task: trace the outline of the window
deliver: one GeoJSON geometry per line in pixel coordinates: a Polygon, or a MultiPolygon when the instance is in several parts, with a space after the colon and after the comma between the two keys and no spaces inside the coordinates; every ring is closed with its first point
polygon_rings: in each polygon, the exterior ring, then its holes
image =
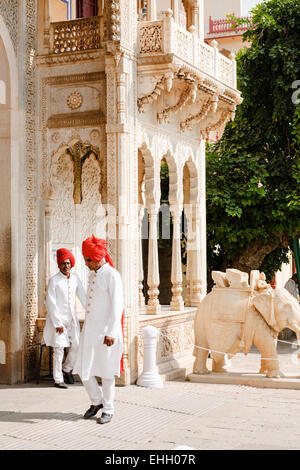
{"type": "Polygon", "coordinates": [[[77,18],[85,18],[95,16],[99,15],[98,14],[98,1],[96,0],[77,0],[76,4],[77,18]]]}

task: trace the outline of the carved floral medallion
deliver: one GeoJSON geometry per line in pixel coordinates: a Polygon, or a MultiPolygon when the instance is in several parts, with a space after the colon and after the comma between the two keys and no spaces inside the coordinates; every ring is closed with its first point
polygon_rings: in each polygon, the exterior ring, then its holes
{"type": "Polygon", "coordinates": [[[74,109],[78,109],[82,104],[83,103],[83,99],[82,95],[78,92],[72,92],[68,97],[67,99],[67,103],[68,107],[74,110],[74,109]]]}

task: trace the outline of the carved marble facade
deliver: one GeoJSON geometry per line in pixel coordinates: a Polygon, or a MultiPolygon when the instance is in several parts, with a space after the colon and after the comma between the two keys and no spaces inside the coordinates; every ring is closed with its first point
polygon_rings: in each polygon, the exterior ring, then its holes
{"type": "Polygon", "coordinates": [[[13,242],[18,249],[18,258],[13,262],[22,266],[21,274],[16,278],[19,285],[12,284],[11,296],[21,285],[23,294],[14,307],[19,322],[10,326],[21,331],[15,350],[19,352],[22,365],[17,379],[11,376],[0,381],[27,380],[34,372],[39,336],[37,327],[42,328],[45,316],[45,290],[49,277],[56,272],[55,250],[64,245],[75,253],[76,270],[85,282],[86,272],[81,253],[82,240],[93,233],[108,240],[110,253],[123,279],[125,296],[124,347],[124,373],[120,382],[127,384],[135,382],[141,367],[142,353],[141,329],[149,323],[161,329],[157,359],[162,373],[184,364],[193,342],[192,324],[196,308],[206,292],[205,201],[205,138],[221,135],[227,121],[233,118],[240,96],[235,86],[236,80],[235,61],[220,54],[216,43],[211,47],[204,44],[201,26],[201,2],[188,2],[187,29],[180,23],[176,0],[172,1],[174,11],[157,12],[154,0],[149,1],[146,21],[139,21],[131,12],[138,8],[135,0],[105,1],[103,11],[96,17],[52,23],[48,0],[37,2],[30,0],[21,7],[23,15],[18,14],[18,2],[9,2],[8,11],[0,6],[0,11],[20,70],[25,69],[25,82],[20,81],[18,92],[22,97],[25,117],[19,145],[23,149],[19,171],[24,177],[16,195],[22,217],[20,227],[11,223],[13,242]],[[162,162],[167,163],[169,174],[169,211],[172,219],[171,302],[161,307],[159,300],[160,281],[157,222],[160,210],[160,170],[162,162]],[[186,272],[182,271],[181,236],[181,221],[183,210],[187,221],[186,272]],[[142,261],[142,223],[146,222],[149,233],[147,244],[147,270],[142,261]],[[16,26],[11,20],[12,16],[21,18],[16,26]]]}

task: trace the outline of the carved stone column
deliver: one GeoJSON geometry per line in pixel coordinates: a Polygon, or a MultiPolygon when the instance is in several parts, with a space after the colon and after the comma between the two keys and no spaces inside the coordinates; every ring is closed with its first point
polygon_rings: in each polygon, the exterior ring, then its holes
{"type": "Polygon", "coordinates": [[[149,288],[148,291],[149,298],[147,308],[147,314],[158,314],[161,312],[161,308],[158,297],[159,293],[158,287],[160,282],[159,272],[158,249],[158,236],[157,229],[158,209],[156,205],[152,205],[148,208],[149,218],[149,236],[148,259],[148,274],[147,283],[149,288]]]}
{"type": "Polygon", "coordinates": [[[184,304],[182,296],[182,271],[181,248],[181,242],[180,244],[181,236],[181,232],[180,228],[181,224],[181,220],[182,208],[178,206],[174,206],[170,208],[172,214],[173,226],[172,253],[172,266],[171,277],[172,287],[171,289],[172,293],[172,297],[170,306],[171,310],[180,310],[184,309],[184,304]]]}
{"type": "Polygon", "coordinates": [[[173,12],[173,16],[174,20],[178,25],[179,21],[179,9],[178,0],[172,0],[171,3],[171,9],[173,12]]]}
{"type": "Polygon", "coordinates": [[[219,61],[218,63],[219,53],[218,43],[216,40],[212,40],[210,45],[214,48],[214,76],[217,78],[219,78],[219,61]]]}
{"type": "MultiPolygon", "coordinates": [[[[45,293],[47,288],[49,280],[52,274],[51,270],[52,256],[52,221],[53,209],[55,201],[50,198],[44,201],[44,234],[45,246],[44,244],[45,254],[44,258],[45,260],[45,293]]],[[[45,317],[47,313],[43,310],[40,316],[45,317]]]]}
{"type": "MultiPolygon", "coordinates": [[[[122,278],[124,289],[124,344],[123,355],[124,373],[119,380],[124,384],[129,384],[136,380],[137,374],[136,338],[138,327],[139,294],[138,290],[139,270],[138,264],[139,254],[138,221],[138,185],[138,160],[136,144],[136,112],[137,92],[136,88],[137,76],[137,67],[135,57],[135,51],[128,52],[129,46],[123,49],[118,43],[112,41],[107,43],[107,53],[105,59],[107,119],[106,127],[107,143],[107,174],[109,178],[107,188],[107,200],[110,211],[116,214],[115,220],[109,220],[107,237],[114,263],[122,278]]],[[[133,37],[132,30],[136,29],[136,16],[129,13],[134,8],[128,8],[128,2],[122,1],[121,16],[124,15],[120,23],[122,28],[128,20],[127,28],[121,29],[121,36],[127,41],[133,37]]]]}
{"type": "Polygon", "coordinates": [[[156,4],[156,0],[149,0],[148,3],[148,21],[156,21],[157,19],[157,13],[156,4]]]}
{"type": "Polygon", "coordinates": [[[236,63],[235,54],[234,52],[231,52],[229,56],[229,57],[232,61],[233,66],[232,75],[232,86],[233,88],[237,88],[237,67],[236,63]]]}
{"type": "Polygon", "coordinates": [[[50,4],[49,6],[50,0],[44,0],[44,47],[47,49],[49,49],[50,45],[50,21],[51,23],[50,14],[50,4]]]}
{"type": "Polygon", "coordinates": [[[75,203],[74,206],[75,210],[74,211],[74,231],[75,247],[75,251],[74,255],[76,260],[75,269],[77,273],[80,273],[80,266],[81,266],[83,262],[82,251],[82,237],[81,216],[81,211],[82,207],[81,204],[75,203]]]}
{"type": "Polygon", "coordinates": [[[195,205],[193,209],[192,224],[193,237],[191,254],[192,258],[191,267],[191,306],[199,306],[202,299],[203,293],[202,269],[201,248],[202,243],[201,230],[201,218],[200,209],[199,205],[195,205]]]}
{"type": "Polygon", "coordinates": [[[139,307],[141,310],[145,309],[145,298],[143,294],[143,283],[144,277],[143,262],[142,241],[142,223],[145,211],[145,207],[142,207],[139,213],[139,307]]]}
{"type": "Polygon", "coordinates": [[[196,33],[198,37],[200,32],[199,29],[199,1],[197,0],[193,0],[191,1],[192,11],[192,24],[195,28],[196,33]]]}
{"type": "Polygon", "coordinates": [[[205,35],[205,15],[204,4],[204,0],[196,0],[197,6],[198,6],[197,19],[198,17],[197,30],[198,36],[200,40],[200,41],[204,41],[205,35]]]}
{"type": "MultiPolygon", "coordinates": [[[[191,307],[191,257],[190,252],[187,248],[187,257],[186,276],[186,293],[185,306],[189,307],[190,305],[191,307]]],[[[189,242],[187,240],[187,246],[189,242]]]]}
{"type": "Polygon", "coordinates": [[[191,306],[191,268],[192,262],[191,249],[192,245],[191,241],[192,233],[192,217],[191,204],[186,204],[184,207],[184,211],[186,216],[187,222],[187,235],[186,248],[187,254],[186,277],[186,284],[187,288],[185,302],[185,306],[191,306]]]}

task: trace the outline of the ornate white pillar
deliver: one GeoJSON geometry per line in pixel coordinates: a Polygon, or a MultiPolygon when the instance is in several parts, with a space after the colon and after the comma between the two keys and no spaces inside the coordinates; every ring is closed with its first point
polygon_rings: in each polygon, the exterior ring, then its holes
{"type": "Polygon", "coordinates": [[[173,16],[174,20],[178,25],[179,23],[179,8],[178,1],[180,0],[172,0],[171,3],[171,8],[173,12],[173,16]]]}
{"type": "Polygon", "coordinates": [[[210,45],[214,48],[214,76],[217,78],[219,78],[219,60],[218,62],[219,56],[219,52],[218,43],[216,40],[212,40],[210,45]]]}
{"type": "Polygon", "coordinates": [[[200,41],[204,41],[205,37],[205,15],[204,4],[204,0],[196,0],[198,9],[197,16],[198,20],[197,29],[198,36],[200,40],[200,41]]]}
{"type": "Polygon", "coordinates": [[[145,207],[142,207],[139,212],[139,307],[141,310],[145,309],[145,298],[143,294],[143,283],[144,277],[143,262],[142,241],[142,223],[145,211],[145,207]]]}
{"type": "MultiPolygon", "coordinates": [[[[186,293],[185,306],[187,307],[191,306],[191,258],[190,253],[191,252],[187,251],[187,257],[186,276],[186,293]]],[[[187,242],[187,246],[188,244],[190,242],[187,242]]]]}
{"type": "Polygon", "coordinates": [[[44,0],[44,47],[47,49],[49,49],[50,43],[50,24],[51,20],[50,15],[50,0],[44,0]]]}
{"type": "Polygon", "coordinates": [[[202,243],[201,228],[201,219],[200,208],[197,203],[193,208],[192,224],[193,236],[193,244],[191,252],[192,259],[191,266],[191,306],[199,306],[202,299],[203,293],[202,269],[201,248],[202,243]]]}
{"type": "Polygon", "coordinates": [[[198,0],[192,0],[191,4],[192,12],[192,24],[195,28],[196,33],[199,38],[199,4],[198,0]]]}
{"type": "Polygon", "coordinates": [[[76,262],[75,265],[75,269],[77,273],[80,273],[82,264],[83,263],[82,250],[82,236],[81,215],[81,208],[82,210],[81,204],[74,204],[74,230],[75,252],[74,254],[76,262]]]}
{"type": "MultiPolygon", "coordinates": [[[[52,258],[52,218],[53,212],[54,200],[50,198],[44,201],[44,233],[45,247],[44,245],[45,253],[45,293],[47,288],[49,280],[52,274],[51,270],[52,258]]],[[[41,316],[45,316],[46,312],[42,311],[41,316]]]]}
{"type": "Polygon", "coordinates": [[[158,287],[160,282],[159,272],[158,249],[158,236],[157,229],[158,211],[158,207],[152,204],[148,209],[149,219],[149,236],[148,259],[148,276],[147,280],[148,288],[148,292],[149,298],[147,308],[147,314],[158,314],[161,312],[161,308],[158,297],[159,293],[158,287]]]}
{"type": "Polygon", "coordinates": [[[184,304],[182,296],[182,271],[181,248],[181,220],[182,208],[179,206],[171,206],[170,210],[171,210],[173,225],[172,253],[172,266],[171,277],[172,287],[171,289],[172,293],[172,297],[170,305],[170,309],[175,311],[184,309],[184,304]]]}
{"type": "Polygon", "coordinates": [[[148,17],[148,21],[156,21],[157,19],[157,13],[156,4],[156,0],[148,0],[148,17]]]}
{"type": "Polygon", "coordinates": [[[191,249],[192,245],[191,241],[192,233],[192,217],[191,204],[187,204],[184,206],[184,210],[187,222],[187,233],[186,250],[187,254],[186,277],[186,291],[185,306],[191,306],[191,266],[192,262],[191,249]]]}
{"type": "Polygon", "coordinates": [[[107,22],[107,36],[105,60],[106,86],[106,125],[107,147],[107,174],[109,178],[107,186],[107,204],[116,215],[115,223],[109,220],[107,237],[109,241],[114,263],[122,278],[124,289],[124,347],[123,351],[124,373],[120,379],[123,384],[127,384],[135,382],[137,378],[137,367],[136,338],[139,325],[138,320],[139,301],[138,294],[138,259],[139,255],[138,222],[138,158],[136,142],[137,110],[137,29],[136,0],[114,0],[106,13],[111,16],[107,22]]]}
{"type": "Polygon", "coordinates": [[[235,53],[233,52],[231,52],[229,56],[232,62],[232,86],[233,88],[237,88],[237,66],[235,57],[235,53]]]}

